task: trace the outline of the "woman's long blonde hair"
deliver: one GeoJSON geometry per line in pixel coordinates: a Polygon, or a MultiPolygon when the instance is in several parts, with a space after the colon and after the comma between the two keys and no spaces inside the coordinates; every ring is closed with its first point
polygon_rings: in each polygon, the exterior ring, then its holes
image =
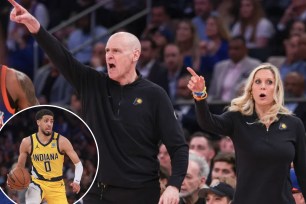
{"type": "Polygon", "coordinates": [[[292,114],[284,105],[284,90],[280,75],[277,67],[269,63],[263,63],[254,69],[250,74],[246,82],[242,96],[236,98],[232,100],[230,105],[228,109],[230,111],[238,111],[245,115],[252,115],[254,111],[255,104],[251,93],[252,89],[253,81],[256,73],[260,70],[265,69],[269,70],[273,73],[275,80],[275,87],[273,96],[274,100],[274,103],[268,111],[264,117],[260,118],[260,122],[264,124],[268,124],[278,120],[277,114],[281,114],[288,115],[292,114]]]}

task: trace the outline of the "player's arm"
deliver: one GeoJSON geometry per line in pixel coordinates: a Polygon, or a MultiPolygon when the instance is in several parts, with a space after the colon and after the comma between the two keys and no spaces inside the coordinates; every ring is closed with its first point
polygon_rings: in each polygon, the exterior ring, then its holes
{"type": "Polygon", "coordinates": [[[35,95],[35,91],[33,83],[27,75],[19,71],[12,69],[9,68],[7,71],[7,76],[6,85],[9,93],[18,106],[18,110],[21,110],[34,105],[38,105],[39,104],[37,99],[35,95]]]}
{"type": "Polygon", "coordinates": [[[30,137],[27,137],[23,139],[20,145],[18,161],[16,167],[25,168],[27,157],[31,150],[31,141],[30,137]]]}
{"type": "Polygon", "coordinates": [[[74,192],[78,193],[80,190],[80,183],[83,171],[83,166],[77,154],[74,150],[72,145],[68,139],[64,137],[60,137],[59,139],[59,143],[60,151],[68,156],[74,164],[75,166],[75,174],[73,183],[72,183],[69,185],[73,188],[73,192],[74,192]]]}
{"type": "MultiPolygon", "coordinates": [[[[19,155],[17,164],[16,164],[15,168],[25,168],[27,157],[31,150],[31,142],[30,137],[27,137],[23,139],[20,145],[19,151],[19,155]]],[[[11,187],[8,181],[7,180],[7,184],[10,189],[11,187]]]]}

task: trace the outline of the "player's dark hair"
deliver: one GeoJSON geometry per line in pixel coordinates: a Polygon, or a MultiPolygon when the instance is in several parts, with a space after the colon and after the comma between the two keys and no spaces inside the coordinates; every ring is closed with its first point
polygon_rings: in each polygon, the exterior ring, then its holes
{"type": "Polygon", "coordinates": [[[45,115],[48,115],[54,117],[54,116],[53,112],[48,109],[42,109],[38,111],[35,116],[35,119],[38,120],[43,119],[41,118],[45,115]]]}

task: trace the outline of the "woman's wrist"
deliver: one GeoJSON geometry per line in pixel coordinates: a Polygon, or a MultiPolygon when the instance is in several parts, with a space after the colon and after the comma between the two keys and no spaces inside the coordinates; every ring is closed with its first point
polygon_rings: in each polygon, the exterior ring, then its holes
{"type": "Polygon", "coordinates": [[[204,86],[203,90],[200,92],[193,92],[192,95],[193,93],[193,98],[198,101],[206,99],[208,95],[206,90],[206,86],[204,86]]]}

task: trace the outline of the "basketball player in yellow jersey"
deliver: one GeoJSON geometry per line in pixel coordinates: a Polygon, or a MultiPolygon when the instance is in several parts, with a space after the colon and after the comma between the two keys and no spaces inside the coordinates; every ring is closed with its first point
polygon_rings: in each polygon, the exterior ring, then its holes
{"type": "Polygon", "coordinates": [[[74,150],[69,140],[63,136],[53,131],[54,114],[49,109],[42,109],[36,113],[36,119],[38,127],[38,132],[31,135],[23,139],[20,146],[20,153],[17,166],[20,167],[25,167],[27,155],[31,155],[32,167],[32,180],[26,193],[26,204],[38,204],[45,200],[49,204],[64,204],[68,203],[67,200],[64,182],[62,178],[63,170],[64,154],[68,155],[68,156],[75,165],[75,175],[74,180],[70,185],[74,193],[79,193],[80,189],[80,182],[83,170],[82,164],[78,156],[74,150]]]}

